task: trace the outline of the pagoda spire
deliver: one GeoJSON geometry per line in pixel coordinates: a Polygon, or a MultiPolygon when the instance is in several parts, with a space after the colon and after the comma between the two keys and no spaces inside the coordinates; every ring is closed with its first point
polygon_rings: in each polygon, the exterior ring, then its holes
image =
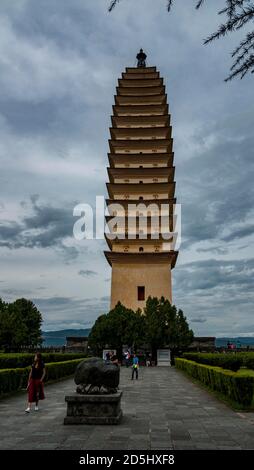
{"type": "Polygon", "coordinates": [[[137,63],[137,67],[141,68],[146,67],[146,60],[147,56],[144,52],[142,48],[141,48],[139,52],[136,57],[136,58],[138,62],[137,63]]]}

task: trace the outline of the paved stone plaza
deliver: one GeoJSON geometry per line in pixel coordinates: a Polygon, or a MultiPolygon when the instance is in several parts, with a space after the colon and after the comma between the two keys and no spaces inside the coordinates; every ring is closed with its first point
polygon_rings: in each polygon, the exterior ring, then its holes
{"type": "Polygon", "coordinates": [[[140,368],[140,380],[130,381],[131,369],[122,368],[120,388],[124,391],[122,405],[124,416],[121,424],[116,426],[91,426],[87,425],[71,426],[64,426],[63,422],[66,412],[65,395],[74,392],[74,383],[72,379],[65,380],[45,387],[46,399],[42,404],[39,412],[32,412],[27,416],[24,411],[26,404],[26,395],[22,393],[0,401],[0,430],[1,434],[0,449],[72,449],[80,450],[103,449],[140,449],[254,449],[254,413],[238,413],[233,411],[173,368],[140,368]]]}

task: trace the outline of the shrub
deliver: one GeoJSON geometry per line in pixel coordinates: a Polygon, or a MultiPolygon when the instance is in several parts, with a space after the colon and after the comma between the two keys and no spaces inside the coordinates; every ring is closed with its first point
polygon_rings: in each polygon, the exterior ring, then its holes
{"type": "MultiPolygon", "coordinates": [[[[34,353],[12,353],[6,354],[2,353],[4,354],[0,354],[0,369],[23,368],[29,366],[33,363],[34,353]]],[[[68,361],[72,360],[86,357],[85,353],[46,353],[42,355],[43,359],[45,363],[62,362],[68,361]]]]}
{"type": "Polygon", "coordinates": [[[197,363],[209,365],[221,367],[225,369],[231,370],[236,372],[244,363],[244,358],[241,354],[221,353],[184,353],[183,356],[185,358],[197,362],[197,363]]]}
{"type": "MultiPolygon", "coordinates": [[[[30,367],[25,367],[27,368],[5,369],[0,370],[0,396],[9,393],[20,390],[25,387],[26,389],[30,367]]],[[[72,375],[75,371],[77,366],[80,362],[80,359],[73,359],[75,360],[60,362],[50,363],[46,365],[46,373],[45,382],[57,380],[61,378],[66,377],[72,375]]]]}
{"type": "Polygon", "coordinates": [[[212,390],[219,392],[230,401],[244,407],[249,407],[253,404],[254,384],[254,377],[250,376],[242,376],[238,375],[234,372],[228,371],[218,367],[201,364],[190,360],[179,358],[175,358],[175,364],[177,368],[182,370],[195,379],[201,382],[212,390]]]}
{"type": "Polygon", "coordinates": [[[247,368],[250,369],[254,369],[254,353],[250,352],[251,353],[243,353],[244,355],[243,365],[247,368]]]}

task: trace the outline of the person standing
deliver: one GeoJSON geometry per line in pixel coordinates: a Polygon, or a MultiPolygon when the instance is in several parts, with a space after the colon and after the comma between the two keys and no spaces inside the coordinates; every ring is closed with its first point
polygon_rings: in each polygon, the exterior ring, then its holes
{"type": "Polygon", "coordinates": [[[42,355],[40,353],[36,353],[34,359],[29,375],[27,388],[28,394],[28,405],[25,411],[28,414],[31,410],[32,403],[36,402],[35,403],[35,411],[39,410],[38,404],[39,400],[43,400],[45,398],[44,391],[43,382],[46,372],[44,363],[42,359],[42,355]]]}
{"type": "Polygon", "coordinates": [[[115,351],[111,351],[110,354],[110,362],[113,363],[113,364],[118,366],[118,359],[115,353],[113,352],[115,351]]]}
{"type": "Polygon", "coordinates": [[[132,372],[132,381],[134,378],[134,374],[136,375],[136,379],[138,379],[138,374],[139,360],[135,353],[133,357],[132,372]]]}
{"type": "Polygon", "coordinates": [[[106,355],[106,361],[110,361],[110,352],[107,352],[106,355]]]}
{"type": "Polygon", "coordinates": [[[129,367],[130,363],[130,356],[131,358],[130,353],[128,349],[125,353],[125,363],[126,367],[129,367]]]}

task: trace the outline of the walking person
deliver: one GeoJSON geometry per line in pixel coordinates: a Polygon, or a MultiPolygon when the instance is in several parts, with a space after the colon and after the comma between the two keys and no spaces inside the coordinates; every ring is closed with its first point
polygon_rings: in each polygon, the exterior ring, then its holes
{"type": "Polygon", "coordinates": [[[139,360],[135,353],[133,357],[132,372],[132,381],[134,378],[134,373],[136,376],[136,381],[138,378],[138,374],[139,360]]]}
{"type": "Polygon", "coordinates": [[[35,403],[35,411],[39,410],[38,404],[39,400],[43,400],[45,398],[44,393],[43,381],[46,373],[45,366],[40,353],[36,353],[34,359],[29,375],[27,388],[28,394],[28,405],[25,411],[28,414],[31,410],[32,403],[35,403]]]}

